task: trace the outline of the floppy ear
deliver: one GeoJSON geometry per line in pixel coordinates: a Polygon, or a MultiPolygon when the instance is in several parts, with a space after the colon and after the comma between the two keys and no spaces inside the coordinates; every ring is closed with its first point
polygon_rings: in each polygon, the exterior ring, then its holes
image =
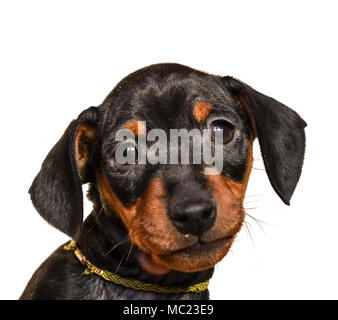
{"type": "Polygon", "coordinates": [[[49,153],[43,163],[40,171],[34,180],[29,190],[32,201],[36,209],[43,218],[52,225],[61,231],[74,238],[80,233],[83,217],[83,196],[81,184],[87,182],[90,178],[90,168],[89,168],[93,153],[93,144],[98,118],[98,112],[96,107],[91,107],[81,113],[78,119],[71,122],[61,138],[49,153]]]}
{"type": "Polygon", "coordinates": [[[266,171],[271,184],[276,192],[285,204],[289,205],[293,193],[295,189],[301,174],[304,157],[305,147],[305,131],[306,123],[297,113],[281,103],[270,97],[263,95],[244,83],[228,76],[223,78],[226,87],[242,105],[246,107],[252,120],[255,133],[258,138],[266,171]]]}

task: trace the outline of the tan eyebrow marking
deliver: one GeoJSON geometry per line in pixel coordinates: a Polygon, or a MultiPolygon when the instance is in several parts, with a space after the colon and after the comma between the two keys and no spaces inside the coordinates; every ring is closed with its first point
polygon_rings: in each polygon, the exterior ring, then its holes
{"type": "Polygon", "coordinates": [[[146,133],[146,129],[143,122],[141,121],[135,120],[134,120],[127,122],[124,126],[123,125],[124,129],[128,129],[132,131],[133,132],[135,136],[141,135],[145,135],[146,133]]]}
{"type": "Polygon", "coordinates": [[[213,105],[207,102],[197,102],[194,107],[193,112],[194,116],[197,120],[199,122],[205,121],[208,117],[210,113],[213,105]]]}

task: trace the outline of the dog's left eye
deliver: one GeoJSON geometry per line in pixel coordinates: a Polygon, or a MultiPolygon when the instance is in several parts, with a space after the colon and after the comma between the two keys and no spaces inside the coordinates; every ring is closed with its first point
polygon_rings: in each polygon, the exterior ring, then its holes
{"type": "Polygon", "coordinates": [[[223,139],[223,144],[227,144],[231,142],[233,140],[234,136],[234,126],[230,123],[224,120],[217,120],[212,122],[210,127],[211,129],[212,139],[214,142],[216,134],[220,133],[222,135],[223,139]]]}

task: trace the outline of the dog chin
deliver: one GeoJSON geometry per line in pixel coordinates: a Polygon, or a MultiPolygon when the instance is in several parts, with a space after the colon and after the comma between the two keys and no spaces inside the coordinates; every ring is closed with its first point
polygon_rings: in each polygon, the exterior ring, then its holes
{"type": "Polygon", "coordinates": [[[226,237],[207,243],[201,243],[199,242],[191,246],[176,251],[160,254],[151,253],[151,254],[142,253],[139,258],[139,261],[143,269],[152,274],[161,275],[168,273],[170,270],[174,270],[184,272],[196,272],[209,269],[215,266],[228,252],[232,244],[234,237],[226,237]]]}

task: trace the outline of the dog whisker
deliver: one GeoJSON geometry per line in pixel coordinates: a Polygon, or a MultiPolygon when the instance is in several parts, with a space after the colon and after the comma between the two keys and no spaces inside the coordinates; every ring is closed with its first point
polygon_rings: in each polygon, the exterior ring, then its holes
{"type": "Polygon", "coordinates": [[[125,264],[126,264],[129,258],[134,244],[131,242],[130,248],[128,254],[127,258],[126,259],[125,264]]]}
{"type": "Polygon", "coordinates": [[[252,235],[249,227],[251,227],[251,224],[245,221],[243,222],[248,235],[249,235],[251,242],[253,246],[254,247],[255,247],[252,235]]]}
{"type": "Polygon", "coordinates": [[[143,239],[142,238],[141,245],[142,245],[144,241],[145,240],[151,237],[150,236],[148,233],[143,239]]]}
{"type": "Polygon", "coordinates": [[[245,194],[245,198],[259,197],[264,195],[264,193],[262,193],[260,194],[246,195],[245,194]]]}
{"type": "MultiPolygon", "coordinates": [[[[129,241],[132,243],[130,240],[130,236],[134,236],[142,233],[143,232],[145,231],[139,229],[142,229],[139,227],[132,232],[127,235],[126,235],[125,239],[121,241],[116,244],[109,250],[104,254],[105,256],[112,252],[115,249],[122,244],[123,244],[129,241]]],[[[115,241],[109,238],[108,239],[108,240],[114,243],[115,241]]]]}
{"type": "Polygon", "coordinates": [[[126,253],[127,255],[127,250],[123,255],[115,271],[115,273],[117,273],[121,265],[123,260],[124,260],[126,253]]]}
{"type": "MultiPolygon", "coordinates": [[[[111,249],[107,251],[104,255],[105,256],[109,254],[115,249],[119,246],[130,241],[130,239],[129,238],[125,238],[125,239],[121,241],[114,245],[111,249]]],[[[111,239],[108,239],[112,242],[116,242],[111,239]]]]}
{"type": "Polygon", "coordinates": [[[127,239],[126,239],[124,240],[119,242],[115,245],[109,250],[104,254],[104,256],[108,255],[110,253],[116,248],[122,244],[127,242],[131,240],[127,239]]]}
{"type": "Polygon", "coordinates": [[[95,209],[94,207],[95,216],[95,220],[92,226],[89,230],[89,232],[91,232],[95,226],[99,218],[99,217],[103,210],[103,208],[102,206],[98,214],[95,209]]]}
{"type": "Polygon", "coordinates": [[[258,200],[251,200],[244,202],[243,201],[243,205],[245,205],[251,203],[256,203],[260,201],[261,200],[256,199],[258,200]]]}
{"type": "MultiPolygon", "coordinates": [[[[117,273],[121,265],[123,260],[124,260],[126,253],[127,255],[127,250],[122,257],[120,262],[115,272],[116,273],[117,273]]],[[[133,243],[131,243],[131,244],[128,255],[127,259],[128,259],[132,248],[133,243]]],[[[146,239],[148,235],[146,235],[141,242],[141,245],[145,239],[146,239]]]]}
{"type": "Polygon", "coordinates": [[[269,224],[259,219],[254,217],[251,215],[247,213],[245,213],[246,215],[252,219],[257,223],[259,224],[260,223],[267,225],[269,225],[269,224]]]}
{"type": "Polygon", "coordinates": [[[246,216],[247,216],[255,221],[255,222],[259,227],[264,234],[266,235],[265,231],[264,230],[264,229],[261,224],[268,225],[269,225],[269,224],[256,218],[249,214],[245,212],[246,216]]]}

